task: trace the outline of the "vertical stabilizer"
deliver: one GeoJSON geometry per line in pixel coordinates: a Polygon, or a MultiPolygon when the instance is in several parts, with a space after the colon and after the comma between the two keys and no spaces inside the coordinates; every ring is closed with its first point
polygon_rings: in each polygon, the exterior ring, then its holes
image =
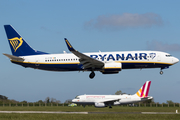
{"type": "Polygon", "coordinates": [[[12,54],[15,56],[22,56],[31,55],[44,54],[48,54],[43,52],[37,51],[35,50],[30,47],[26,42],[15,30],[11,25],[4,25],[4,26],[8,40],[11,50],[12,54]]]}
{"type": "Polygon", "coordinates": [[[139,89],[135,95],[139,97],[148,97],[149,89],[150,89],[151,81],[146,81],[143,86],[139,89]]]}

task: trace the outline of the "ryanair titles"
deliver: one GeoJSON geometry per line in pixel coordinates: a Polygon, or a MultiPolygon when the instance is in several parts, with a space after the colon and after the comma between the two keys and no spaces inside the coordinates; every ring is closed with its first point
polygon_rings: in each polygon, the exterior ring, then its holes
{"type": "Polygon", "coordinates": [[[95,55],[90,55],[90,57],[95,59],[100,58],[103,62],[105,60],[110,61],[111,60],[115,61],[122,60],[146,60],[147,58],[147,54],[145,53],[136,53],[132,54],[130,53],[128,54],[102,54],[104,55],[100,54],[97,55],[93,54],[95,55]]]}

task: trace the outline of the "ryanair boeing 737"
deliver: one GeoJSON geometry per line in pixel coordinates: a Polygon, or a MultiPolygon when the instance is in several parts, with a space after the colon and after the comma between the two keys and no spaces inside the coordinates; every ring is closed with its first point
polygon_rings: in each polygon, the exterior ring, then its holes
{"type": "Polygon", "coordinates": [[[3,54],[6,56],[10,59],[12,63],[20,65],[24,67],[30,67],[36,69],[46,70],[53,71],[91,71],[89,77],[92,79],[95,75],[94,71],[99,71],[103,73],[104,74],[112,74],[117,73],[123,69],[131,69],[154,68],[159,68],[161,69],[160,74],[164,74],[163,73],[162,69],[168,68],[170,66],[179,62],[180,61],[176,58],[167,53],[158,51],[130,51],[108,52],[100,52],[86,53],[82,53],[74,49],[67,39],[65,37],[65,42],[66,42],[68,49],[73,53],[55,54],[50,54],[48,53],[35,50],[29,46],[26,42],[15,30],[11,25],[4,25],[5,30],[7,35],[8,41],[11,49],[12,55],[8,54],[3,54]]]}

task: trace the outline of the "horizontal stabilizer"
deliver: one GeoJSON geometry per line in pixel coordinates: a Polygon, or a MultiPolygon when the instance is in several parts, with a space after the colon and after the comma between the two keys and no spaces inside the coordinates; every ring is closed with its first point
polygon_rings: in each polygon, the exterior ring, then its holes
{"type": "Polygon", "coordinates": [[[12,60],[23,61],[25,59],[20,57],[19,57],[7,54],[3,53],[3,55],[7,56],[8,58],[12,60]]]}

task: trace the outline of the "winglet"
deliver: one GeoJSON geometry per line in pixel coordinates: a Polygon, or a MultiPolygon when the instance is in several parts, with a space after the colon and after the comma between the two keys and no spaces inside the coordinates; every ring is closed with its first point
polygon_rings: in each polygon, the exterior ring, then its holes
{"type": "Polygon", "coordinates": [[[64,38],[66,43],[69,50],[70,51],[75,51],[75,50],[66,38],[64,38]]]}

